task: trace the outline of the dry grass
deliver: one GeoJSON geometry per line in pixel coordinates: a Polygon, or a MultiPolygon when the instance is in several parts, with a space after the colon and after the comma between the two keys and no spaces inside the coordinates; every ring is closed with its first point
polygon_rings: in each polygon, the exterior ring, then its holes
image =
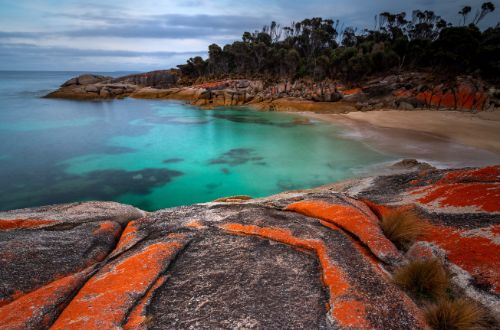
{"type": "Polygon", "coordinates": [[[397,210],[393,210],[382,217],[380,224],[382,230],[385,236],[395,244],[400,249],[406,249],[416,240],[421,236],[425,228],[425,223],[420,220],[413,212],[397,210]]]}
{"type": "Polygon", "coordinates": [[[421,300],[425,299],[432,300],[436,300],[445,296],[449,283],[447,274],[440,262],[436,259],[425,259],[423,260],[416,260],[396,270],[393,279],[393,281],[416,299],[421,300]]]}
{"type": "Polygon", "coordinates": [[[490,329],[491,324],[488,321],[488,316],[485,310],[474,302],[466,299],[458,299],[453,301],[445,300],[439,302],[426,308],[425,313],[428,324],[434,329],[439,330],[477,330],[490,329]]]}

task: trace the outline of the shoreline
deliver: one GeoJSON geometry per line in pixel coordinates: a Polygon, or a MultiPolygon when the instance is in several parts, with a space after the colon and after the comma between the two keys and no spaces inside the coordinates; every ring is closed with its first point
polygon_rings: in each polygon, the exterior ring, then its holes
{"type": "Polygon", "coordinates": [[[138,76],[129,76],[111,80],[103,76],[84,75],[71,79],[45,97],[84,100],[90,99],[101,100],[126,98],[158,100],[177,100],[204,109],[223,107],[239,107],[263,111],[289,112],[311,119],[338,124],[347,129],[342,134],[347,138],[361,141],[371,148],[391,156],[417,159],[445,168],[500,164],[500,111],[497,106],[498,101],[491,91],[476,91],[474,85],[461,80],[460,98],[454,97],[455,102],[451,105],[449,92],[436,90],[438,97],[428,98],[414,89],[408,90],[408,86],[420,81],[413,73],[386,77],[382,80],[371,81],[360,87],[348,90],[343,86],[331,82],[319,90],[318,86],[306,81],[297,81],[290,85],[286,82],[265,87],[262,81],[245,79],[216,81],[197,85],[156,88],[159,78],[173,86],[170,75],[153,72],[138,76]],[[457,108],[468,111],[452,111],[457,108]],[[476,112],[481,109],[489,110],[476,112]]]}
{"type": "Polygon", "coordinates": [[[367,112],[351,112],[343,114],[337,114],[306,112],[289,112],[313,120],[317,120],[338,125],[344,130],[340,135],[348,138],[358,140],[376,151],[391,155],[401,156],[405,158],[414,158],[422,162],[426,162],[439,168],[468,167],[474,167],[500,164],[500,111],[476,114],[449,111],[443,112],[424,110],[375,110],[367,112]]]}

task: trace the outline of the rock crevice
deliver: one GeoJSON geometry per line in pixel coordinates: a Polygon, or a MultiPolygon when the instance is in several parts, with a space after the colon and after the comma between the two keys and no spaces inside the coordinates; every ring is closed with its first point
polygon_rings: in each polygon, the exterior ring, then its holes
{"type": "Polygon", "coordinates": [[[449,170],[419,169],[415,172],[356,180],[343,184],[298,192],[288,192],[262,199],[232,199],[147,213],[121,204],[92,202],[11,211],[0,213],[0,329],[35,328],[71,329],[90,328],[158,329],[167,328],[252,328],[427,329],[421,310],[392,282],[389,270],[411,258],[421,255],[437,255],[455,275],[454,283],[462,288],[467,295],[495,313],[499,311],[498,259],[500,199],[500,166],[481,169],[449,170]],[[377,219],[392,207],[414,208],[429,227],[424,236],[405,255],[383,236],[377,219]],[[455,190],[438,193],[441,185],[452,185],[455,190]],[[488,194],[476,194],[478,187],[488,189],[488,194]],[[356,190],[356,200],[346,194],[356,190]]]}

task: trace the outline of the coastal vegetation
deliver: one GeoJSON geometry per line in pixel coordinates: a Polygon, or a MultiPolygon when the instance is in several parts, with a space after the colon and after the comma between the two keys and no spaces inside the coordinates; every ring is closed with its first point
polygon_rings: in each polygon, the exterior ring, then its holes
{"type": "Polygon", "coordinates": [[[447,267],[447,263],[434,252],[432,245],[420,245],[413,243],[424,236],[424,231],[431,228],[425,228],[425,224],[415,213],[397,209],[378,208],[375,204],[369,202],[370,207],[380,218],[380,226],[383,232],[398,248],[407,250],[408,262],[396,268],[393,274],[392,281],[407,293],[423,311],[427,324],[434,330],[479,330],[495,328],[497,322],[487,309],[465,295],[463,291],[457,287],[457,282],[452,280],[453,272],[447,267]],[[410,250],[406,249],[411,245],[410,250]]]}
{"type": "Polygon", "coordinates": [[[420,260],[415,260],[395,271],[393,281],[399,286],[404,289],[413,297],[417,300],[426,300],[426,299],[434,301],[445,296],[449,283],[447,275],[445,270],[441,264],[437,259],[424,259],[420,260]]]}
{"type": "Polygon", "coordinates": [[[403,249],[408,248],[410,244],[417,240],[422,234],[424,230],[424,224],[414,213],[395,209],[388,212],[382,216],[380,224],[382,230],[385,236],[395,244],[398,248],[403,249]]]}
{"type": "Polygon", "coordinates": [[[468,330],[484,330],[489,329],[491,325],[488,321],[488,317],[486,312],[483,308],[473,301],[469,299],[465,299],[461,298],[456,300],[443,300],[426,308],[426,318],[429,324],[433,329],[468,330]]]}
{"type": "Polygon", "coordinates": [[[178,66],[184,78],[192,82],[198,79],[215,79],[225,77],[265,78],[270,80],[310,78],[319,81],[329,78],[341,80],[348,83],[358,82],[369,75],[393,71],[397,73],[403,70],[426,70],[455,75],[473,73],[488,79],[497,79],[500,75],[500,25],[481,31],[477,24],[496,9],[492,2],[485,2],[478,8],[463,6],[458,13],[461,17],[457,25],[446,21],[431,10],[414,10],[410,18],[405,12],[397,13],[384,12],[376,16],[374,28],[361,30],[351,27],[345,27],[340,21],[318,17],[307,19],[284,26],[274,22],[258,31],[252,32],[244,32],[241,40],[222,46],[215,44],[209,46],[207,60],[200,57],[190,58],[187,63],[178,66]],[[471,14],[476,9],[476,15],[471,14]]]}

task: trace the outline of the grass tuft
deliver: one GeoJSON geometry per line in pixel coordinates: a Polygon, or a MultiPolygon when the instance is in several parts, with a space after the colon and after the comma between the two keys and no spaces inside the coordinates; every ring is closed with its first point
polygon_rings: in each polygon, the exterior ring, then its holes
{"type": "Polygon", "coordinates": [[[490,328],[486,311],[480,306],[471,300],[463,299],[458,299],[453,301],[447,300],[440,301],[436,304],[426,307],[425,314],[428,324],[434,329],[439,330],[481,330],[490,328]]]}
{"type": "Polygon", "coordinates": [[[400,249],[406,250],[411,244],[421,236],[425,228],[425,224],[412,212],[399,210],[392,210],[382,217],[380,224],[382,230],[385,236],[395,244],[400,249]]]}
{"type": "Polygon", "coordinates": [[[449,283],[447,274],[440,262],[436,259],[425,259],[421,260],[415,260],[395,271],[393,279],[394,283],[406,291],[416,299],[421,300],[425,299],[434,301],[442,297],[445,297],[449,283]]]}

